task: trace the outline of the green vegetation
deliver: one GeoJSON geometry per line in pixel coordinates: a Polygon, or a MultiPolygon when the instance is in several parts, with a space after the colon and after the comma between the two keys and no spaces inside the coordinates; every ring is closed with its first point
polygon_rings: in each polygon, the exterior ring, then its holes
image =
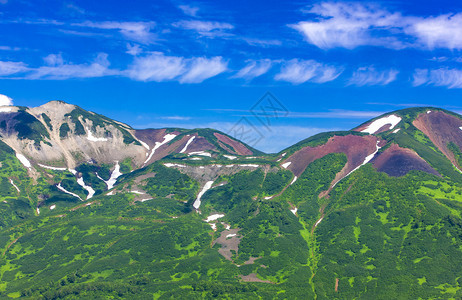
{"type": "MultiPolygon", "coordinates": [[[[68,124],[69,123],[64,123],[60,126],[59,133],[61,139],[62,139],[67,137],[69,132],[70,132],[70,128],[68,124]]],[[[83,126],[82,127],[83,129],[83,126]]]]}

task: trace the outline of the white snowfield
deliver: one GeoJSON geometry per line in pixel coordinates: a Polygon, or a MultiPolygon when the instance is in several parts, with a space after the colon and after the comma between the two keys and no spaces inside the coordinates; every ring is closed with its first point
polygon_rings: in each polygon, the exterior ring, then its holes
{"type": "Polygon", "coordinates": [[[187,154],[190,155],[197,155],[211,157],[211,154],[207,152],[203,151],[197,151],[195,152],[191,152],[187,154]]]}
{"type": "Polygon", "coordinates": [[[38,215],[40,214],[40,210],[37,206],[36,210],[38,215]]]}
{"type": "Polygon", "coordinates": [[[20,190],[16,184],[14,183],[12,179],[10,179],[10,182],[17,191],[18,192],[20,192],[20,190]]]}
{"type": "Polygon", "coordinates": [[[462,126],[458,128],[460,129],[461,130],[462,130],[462,126]]]}
{"type": "Polygon", "coordinates": [[[323,219],[323,217],[321,217],[315,224],[314,226],[316,227],[320,224],[323,219]]]}
{"type": "Polygon", "coordinates": [[[184,153],[187,149],[188,147],[192,142],[195,138],[195,136],[194,136],[189,139],[184,147],[180,152],[180,153],[184,153]]]}
{"type": "Polygon", "coordinates": [[[266,200],[272,199],[272,197],[274,196],[268,196],[263,198],[266,200]]]}
{"type": "Polygon", "coordinates": [[[51,205],[50,208],[50,210],[52,210],[56,208],[56,205],[51,205]]]}
{"type": "Polygon", "coordinates": [[[30,169],[32,166],[29,160],[23,155],[19,153],[16,153],[16,156],[20,161],[26,168],[30,169]]]}
{"type": "Polygon", "coordinates": [[[61,186],[61,183],[59,183],[57,187],[57,188],[65,193],[66,193],[75,197],[81,200],[82,201],[83,201],[80,196],[76,194],[69,191],[68,191],[61,186]]]}
{"type": "Polygon", "coordinates": [[[391,133],[396,133],[400,131],[400,128],[396,129],[391,133]]]}
{"type": "Polygon", "coordinates": [[[202,158],[198,157],[193,157],[188,160],[202,160],[202,158]]]}
{"type": "Polygon", "coordinates": [[[298,209],[296,206],[295,208],[290,210],[295,216],[296,214],[298,210],[298,209]]]}
{"type": "Polygon", "coordinates": [[[428,109],[427,114],[431,113],[431,110],[429,110],[428,109]]]}
{"type": "Polygon", "coordinates": [[[246,167],[253,167],[257,168],[260,166],[256,164],[242,164],[237,166],[246,167]]]}
{"type": "Polygon", "coordinates": [[[193,205],[193,206],[196,210],[199,209],[199,208],[201,204],[201,197],[212,187],[213,181],[208,181],[204,186],[200,193],[198,195],[193,205]]]}
{"type": "Polygon", "coordinates": [[[14,110],[10,107],[6,106],[2,106],[1,108],[0,106],[0,113],[4,113],[11,112],[14,110]]]}
{"type": "MultiPolygon", "coordinates": [[[[149,145],[144,142],[140,140],[138,140],[142,146],[146,148],[147,150],[151,150],[150,149],[149,145]]],[[[146,156],[148,155],[147,153],[146,156]]]]}
{"type": "Polygon", "coordinates": [[[92,198],[95,193],[95,192],[91,186],[87,186],[84,181],[83,178],[84,177],[81,177],[77,179],[77,183],[88,192],[87,200],[91,198],[92,198]]]}
{"type": "Polygon", "coordinates": [[[294,178],[290,184],[291,185],[295,183],[298,178],[297,176],[294,176],[294,178]]]}
{"type": "Polygon", "coordinates": [[[138,191],[134,190],[130,192],[132,193],[142,195],[146,194],[145,193],[138,191]]]}
{"type": "Polygon", "coordinates": [[[123,175],[120,171],[120,166],[117,160],[116,163],[114,170],[111,174],[111,177],[106,181],[97,174],[97,176],[100,180],[104,181],[107,186],[108,190],[112,189],[114,186],[117,180],[117,178],[123,175]]]}
{"type": "Polygon", "coordinates": [[[208,222],[214,221],[225,216],[224,214],[215,214],[208,216],[206,220],[204,221],[208,223],[210,223],[208,222]]]}
{"type": "Polygon", "coordinates": [[[369,124],[367,128],[361,131],[367,133],[372,134],[376,133],[379,129],[385,125],[390,124],[390,130],[394,128],[402,119],[401,117],[394,115],[391,115],[384,117],[374,121],[370,124],[369,124]]]}
{"type": "Polygon", "coordinates": [[[161,142],[156,142],[154,148],[152,149],[150,154],[146,160],[145,160],[144,164],[146,164],[152,157],[157,149],[161,147],[163,145],[169,142],[174,139],[177,135],[173,134],[167,134],[164,136],[164,140],[161,142]]]}
{"type": "Polygon", "coordinates": [[[165,163],[164,166],[169,168],[172,167],[179,167],[183,168],[187,166],[184,165],[171,163],[165,163]]]}
{"type": "Polygon", "coordinates": [[[66,169],[67,168],[54,167],[48,166],[38,163],[38,164],[40,167],[52,170],[61,171],[65,171],[66,169]]]}
{"type": "Polygon", "coordinates": [[[287,162],[281,165],[281,166],[286,169],[287,169],[287,168],[291,163],[292,162],[287,162]]]}
{"type": "Polygon", "coordinates": [[[223,155],[224,157],[228,159],[233,160],[237,158],[236,156],[227,155],[223,155]]]}
{"type": "Polygon", "coordinates": [[[228,238],[233,237],[237,235],[238,234],[229,234],[225,237],[228,238]]]}
{"type": "Polygon", "coordinates": [[[109,140],[106,138],[98,138],[94,136],[90,129],[87,128],[87,134],[88,132],[87,138],[89,141],[96,142],[104,142],[109,140]]]}

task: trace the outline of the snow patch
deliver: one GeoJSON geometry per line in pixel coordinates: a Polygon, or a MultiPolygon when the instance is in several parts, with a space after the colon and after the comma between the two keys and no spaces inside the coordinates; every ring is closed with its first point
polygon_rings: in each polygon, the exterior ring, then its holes
{"type": "Polygon", "coordinates": [[[10,179],[10,182],[17,191],[19,194],[20,190],[17,185],[16,186],[12,179],[10,179]]]}
{"type": "Polygon", "coordinates": [[[161,147],[163,145],[169,142],[174,139],[177,135],[173,134],[166,134],[163,138],[165,139],[161,142],[156,142],[154,147],[151,151],[150,155],[148,157],[145,161],[144,164],[146,164],[152,157],[157,149],[161,147]]]}
{"type": "Polygon", "coordinates": [[[211,154],[207,152],[203,151],[197,151],[195,152],[191,152],[187,154],[190,155],[197,155],[211,157],[211,154]]]}
{"type": "Polygon", "coordinates": [[[164,166],[169,168],[172,167],[182,167],[182,168],[186,167],[185,165],[170,163],[165,163],[164,166]]]}
{"type": "Polygon", "coordinates": [[[29,160],[23,155],[19,153],[16,153],[16,156],[25,167],[30,169],[32,165],[31,164],[29,160]]]}
{"type": "Polygon", "coordinates": [[[396,133],[400,131],[400,128],[396,129],[391,133],[396,133]]]}
{"type": "Polygon", "coordinates": [[[14,110],[10,107],[4,106],[2,107],[0,107],[0,113],[4,113],[11,112],[14,110]]]}
{"type": "Polygon", "coordinates": [[[431,113],[431,110],[429,110],[428,109],[427,114],[431,113]]]}
{"type": "Polygon", "coordinates": [[[138,191],[134,190],[130,192],[132,193],[142,195],[146,194],[145,193],[138,191]]]}
{"type": "Polygon", "coordinates": [[[291,163],[292,162],[287,162],[283,164],[282,163],[282,167],[286,169],[287,169],[287,168],[291,163]]]}
{"type": "Polygon", "coordinates": [[[114,191],[111,191],[105,195],[110,196],[114,195],[114,191]]]}
{"type": "Polygon", "coordinates": [[[95,193],[95,192],[91,186],[87,186],[84,181],[83,177],[81,177],[77,179],[77,183],[88,192],[87,200],[91,198],[92,198],[95,193]]]}
{"type": "Polygon", "coordinates": [[[104,142],[109,140],[106,138],[98,138],[94,136],[90,129],[87,128],[87,134],[88,132],[87,138],[89,141],[96,142],[104,142]]]}
{"type": "Polygon", "coordinates": [[[184,153],[187,149],[188,147],[192,142],[195,138],[195,136],[194,136],[189,139],[184,147],[180,152],[180,153],[184,153]]]}
{"type": "Polygon", "coordinates": [[[64,171],[67,169],[65,168],[53,167],[44,165],[39,163],[38,164],[40,167],[52,170],[60,171],[64,171]]]}
{"type": "Polygon", "coordinates": [[[259,167],[259,165],[255,164],[242,164],[238,166],[245,167],[259,167]]]}
{"type": "Polygon", "coordinates": [[[233,160],[237,158],[236,156],[227,155],[223,155],[224,157],[228,159],[233,160]]]}
{"type": "Polygon", "coordinates": [[[80,196],[76,194],[66,190],[66,189],[61,186],[61,184],[60,182],[57,186],[57,188],[65,193],[73,196],[76,197],[82,201],[83,201],[80,196]]]}
{"type": "Polygon", "coordinates": [[[153,198],[149,198],[140,200],[141,202],[150,201],[148,200],[153,200],[153,198]]]}
{"type": "Polygon", "coordinates": [[[150,150],[150,148],[148,144],[140,140],[138,140],[142,146],[146,148],[148,150],[150,150]]]}
{"type": "Polygon", "coordinates": [[[268,196],[263,198],[266,200],[272,199],[272,196],[268,196]]]}
{"type": "Polygon", "coordinates": [[[258,157],[252,156],[250,157],[245,157],[245,159],[255,159],[258,157]]]}
{"type": "Polygon", "coordinates": [[[291,185],[296,182],[296,180],[299,178],[296,176],[294,176],[294,178],[290,184],[291,185]]]}
{"type": "Polygon", "coordinates": [[[204,221],[208,223],[210,223],[208,222],[214,221],[225,216],[224,214],[215,214],[208,216],[206,220],[204,221]]]}
{"type": "Polygon", "coordinates": [[[298,209],[296,206],[295,208],[290,210],[295,216],[296,214],[298,209]]]}
{"type": "Polygon", "coordinates": [[[56,205],[51,205],[50,208],[50,210],[52,210],[56,208],[56,205]]]}
{"type": "Polygon", "coordinates": [[[198,210],[201,204],[201,197],[212,187],[213,181],[208,181],[204,186],[200,193],[198,195],[193,205],[193,207],[198,210]]]}
{"type": "Polygon", "coordinates": [[[189,160],[202,160],[202,158],[196,157],[192,157],[194,158],[190,158],[189,160]]]}
{"type": "Polygon", "coordinates": [[[461,130],[462,130],[462,126],[458,128],[460,129],[461,130]]]}
{"type": "Polygon", "coordinates": [[[314,227],[316,227],[320,224],[323,219],[323,217],[322,217],[315,223],[314,227]]]}
{"type": "Polygon", "coordinates": [[[108,191],[109,190],[113,188],[117,180],[117,178],[123,175],[120,171],[120,166],[117,160],[116,163],[114,170],[111,174],[110,178],[106,181],[97,174],[97,176],[100,180],[104,181],[107,186],[108,191]]]}
{"type": "Polygon", "coordinates": [[[40,214],[40,210],[37,206],[36,210],[38,215],[40,214]]]}
{"type": "Polygon", "coordinates": [[[385,117],[384,117],[374,121],[370,124],[367,127],[367,128],[361,131],[366,133],[373,134],[375,133],[381,128],[385,125],[389,124],[391,125],[390,130],[394,128],[402,119],[401,117],[394,115],[390,115],[385,117]]]}
{"type": "Polygon", "coordinates": [[[238,234],[229,234],[225,237],[228,238],[233,237],[237,235],[238,234]]]}
{"type": "Polygon", "coordinates": [[[77,171],[73,169],[68,169],[68,171],[72,173],[74,175],[78,174],[77,173],[77,171]]]}

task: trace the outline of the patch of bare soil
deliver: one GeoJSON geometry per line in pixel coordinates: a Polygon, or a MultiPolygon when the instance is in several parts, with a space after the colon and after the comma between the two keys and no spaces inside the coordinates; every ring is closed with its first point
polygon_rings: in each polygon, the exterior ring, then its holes
{"type": "Polygon", "coordinates": [[[244,263],[245,265],[254,264],[254,263],[256,260],[262,258],[260,257],[251,257],[245,262],[244,263]]]}
{"type": "Polygon", "coordinates": [[[462,130],[458,127],[462,127],[462,120],[454,116],[445,113],[441,111],[432,111],[429,113],[422,113],[414,120],[413,125],[425,134],[446,157],[456,166],[461,167],[456,160],[453,153],[447,147],[448,143],[452,142],[462,149],[462,130]]]}
{"type": "Polygon", "coordinates": [[[251,155],[254,153],[243,144],[224,135],[219,133],[214,133],[214,136],[220,141],[226,144],[227,145],[231,146],[238,155],[251,155]]]}
{"type": "Polygon", "coordinates": [[[405,175],[412,170],[418,170],[422,171],[439,176],[439,173],[435,170],[422,158],[414,151],[412,149],[404,148],[399,147],[397,144],[393,144],[387,149],[379,155],[373,159],[372,163],[375,168],[380,172],[385,172],[390,176],[399,177],[405,175]]]}
{"type": "Polygon", "coordinates": [[[258,278],[256,273],[252,273],[248,275],[240,275],[242,281],[247,282],[255,282],[266,283],[275,284],[275,283],[268,280],[263,280],[259,278],[258,278]]]}
{"type": "Polygon", "coordinates": [[[238,253],[238,250],[241,238],[242,237],[237,234],[240,229],[236,228],[238,229],[233,229],[225,230],[221,233],[220,237],[213,241],[212,246],[216,244],[222,245],[221,246],[221,248],[217,251],[224,257],[228,260],[233,262],[233,251],[237,257],[238,253]]]}

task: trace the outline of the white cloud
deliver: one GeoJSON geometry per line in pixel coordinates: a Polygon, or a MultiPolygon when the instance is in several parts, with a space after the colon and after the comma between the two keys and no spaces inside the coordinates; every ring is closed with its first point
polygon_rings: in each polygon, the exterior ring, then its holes
{"type": "Polygon", "coordinates": [[[142,53],[143,51],[140,46],[141,45],[135,44],[136,45],[127,44],[127,49],[126,53],[131,55],[136,56],[142,53]]]}
{"type": "Polygon", "coordinates": [[[406,16],[399,12],[393,12],[375,4],[366,4],[359,2],[325,2],[312,5],[306,12],[317,17],[310,20],[288,25],[301,33],[307,42],[323,49],[329,49],[339,47],[350,49],[362,46],[377,46],[395,49],[411,47],[431,49],[437,48],[462,49],[462,13],[457,13],[426,17],[414,16],[406,16]]]}
{"type": "Polygon", "coordinates": [[[369,85],[386,85],[396,80],[399,71],[392,69],[381,71],[376,70],[374,67],[363,67],[355,71],[349,81],[350,85],[362,86],[369,85]]]}
{"type": "Polygon", "coordinates": [[[135,57],[133,64],[127,69],[127,76],[132,79],[142,81],[154,81],[158,82],[172,80],[185,72],[186,68],[186,64],[183,57],[167,56],[161,53],[155,53],[142,57],[135,57]]]}
{"type": "Polygon", "coordinates": [[[0,61],[0,76],[6,76],[10,75],[24,72],[28,70],[28,67],[22,62],[21,62],[20,62],[0,61]]]}
{"type": "Polygon", "coordinates": [[[334,66],[323,64],[313,60],[303,60],[293,59],[285,63],[280,72],[274,78],[277,80],[290,82],[294,84],[300,84],[309,81],[319,83],[323,83],[334,80],[342,73],[342,70],[334,66]]]}
{"type": "Polygon", "coordinates": [[[82,23],[72,24],[75,26],[85,27],[99,29],[112,30],[116,30],[126,38],[130,40],[136,41],[142,43],[148,44],[153,42],[157,37],[151,30],[155,27],[155,22],[124,22],[112,21],[100,22],[86,21],[82,23]]]}
{"type": "Polygon", "coordinates": [[[128,69],[125,73],[131,79],[142,81],[154,81],[158,82],[176,80],[182,83],[199,83],[207,79],[217,75],[223,72],[227,69],[227,62],[224,61],[222,57],[204,58],[188,58],[173,56],[167,56],[162,53],[155,52],[147,56],[139,57],[135,57],[133,64],[128,69]]]}
{"type": "Polygon", "coordinates": [[[313,5],[311,9],[306,12],[320,16],[316,21],[304,21],[289,26],[297,30],[302,33],[308,42],[320,48],[325,49],[340,47],[351,49],[365,45],[374,45],[392,48],[403,48],[402,43],[392,36],[388,31],[397,26],[399,27],[402,19],[401,15],[397,13],[391,13],[374,5],[368,5],[357,3],[326,2],[313,5]]]}
{"type": "Polygon", "coordinates": [[[243,40],[247,43],[252,46],[267,47],[274,46],[278,46],[282,45],[282,42],[280,40],[276,40],[272,39],[272,40],[263,39],[253,38],[243,37],[242,40],[243,40]]]}
{"type": "Polygon", "coordinates": [[[413,86],[419,86],[424,84],[428,84],[438,86],[444,86],[450,88],[462,88],[462,70],[456,69],[441,68],[433,70],[420,69],[416,69],[413,76],[413,86]]]}
{"type": "Polygon", "coordinates": [[[231,35],[227,31],[231,30],[235,27],[232,24],[219,22],[204,21],[196,20],[183,20],[173,24],[173,26],[184,29],[188,30],[192,30],[203,36],[210,37],[222,36],[226,36],[231,35]]]}
{"type": "Polygon", "coordinates": [[[25,79],[40,79],[63,80],[73,78],[86,78],[101,77],[111,75],[116,75],[117,71],[109,69],[109,62],[105,53],[100,53],[92,63],[88,64],[80,64],[64,63],[60,55],[50,55],[45,58],[45,61],[50,65],[38,67],[34,69],[30,69],[30,71],[25,77],[25,79]]]}
{"type": "Polygon", "coordinates": [[[200,57],[192,59],[189,71],[183,75],[180,79],[180,83],[199,83],[207,79],[215,76],[227,70],[227,62],[221,57],[214,57],[210,59],[200,57]]]}
{"type": "Polygon", "coordinates": [[[269,59],[264,59],[260,60],[251,60],[247,61],[247,65],[243,68],[236,74],[232,77],[235,78],[243,78],[249,80],[267,73],[272,66],[273,62],[269,59]]]}
{"type": "Polygon", "coordinates": [[[1,94],[0,95],[0,106],[9,106],[13,105],[13,101],[12,98],[9,97],[5,95],[1,94]]]}
{"type": "Polygon", "coordinates": [[[185,14],[193,17],[197,16],[197,12],[199,11],[199,7],[195,7],[188,5],[179,5],[178,8],[185,14]]]}
{"type": "Polygon", "coordinates": [[[462,49],[462,13],[456,14],[449,14],[425,18],[413,18],[411,24],[405,29],[406,33],[416,37],[420,43],[431,49],[438,48],[458,49],[462,49]]]}

